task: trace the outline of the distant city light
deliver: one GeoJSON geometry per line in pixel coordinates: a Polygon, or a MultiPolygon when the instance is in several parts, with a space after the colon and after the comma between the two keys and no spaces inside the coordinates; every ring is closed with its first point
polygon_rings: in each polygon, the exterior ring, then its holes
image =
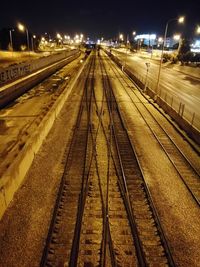
{"type": "Polygon", "coordinates": [[[156,34],[143,34],[139,35],[136,35],[135,40],[141,39],[145,39],[154,40],[156,39],[156,34]]]}
{"type": "Polygon", "coordinates": [[[123,40],[123,34],[120,34],[119,36],[120,40],[124,41],[123,40]]]}
{"type": "Polygon", "coordinates": [[[179,39],[180,41],[181,35],[179,34],[175,34],[173,37],[173,39],[178,41],[179,39]]]}
{"type": "Polygon", "coordinates": [[[191,52],[193,52],[200,53],[200,39],[199,39],[195,41],[196,42],[191,45],[191,50],[190,48],[191,52]]]}

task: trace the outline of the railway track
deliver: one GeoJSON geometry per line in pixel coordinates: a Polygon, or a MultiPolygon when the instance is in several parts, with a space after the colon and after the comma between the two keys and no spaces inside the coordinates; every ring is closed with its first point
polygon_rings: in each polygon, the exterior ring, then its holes
{"type": "Polygon", "coordinates": [[[93,53],[88,59],[88,67],[85,71],[85,82],[81,104],[64,171],[43,255],[40,266],[124,266],[175,266],[168,246],[147,187],[144,180],[136,157],[120,115],[103,61],[99,58],[95,65],[95,56],[93,53]],[[96,86],[94,72],[98,69],[102,78],[102,91],[100,95],[96,86]]]}
{"type": "Polygon", "coordinates": [[[66,66],[61,69],[49,77],[44,80],[36,86],[17,98],[13,100],[9,105],[1,109],[0,118],[0,129],[1,133],[0,140],[0,176],[2,176],[4,172],[11,164],[14,159],[19,152],[24,146],[30,136],[40,124],[53,106],[58,98],[63,92],[76,74],[79,68],[78,63],[77,66],[66,66]],[[14,133],[10,134],[9,125],[13,125],[11,124],[15,125],[10,128],[15,128],[14,133]]]}
{"type": "Polygon", "coordinates": [[[82,178],[85,174],[87,151],[87,142],[89,126],[87,99],[88,92],[86,92],[90,82],[89,75],[93,62],[91,61],[88,68],[87,77],[78,116],[67,159],[59,191],[49,232],[46,245],[41,263],[41,266],[67,266],[67,261],[70,257],[72,247],[76,244],[72,241],[74,240],[75,229],[77,226],[76,219],[81,198],[82,178]]]}
{"type": "Polygon", "coordinates": [[[127,78],[122,75],[117,66],[108,61],[110,67],[116,76],[117,75],[119,77],[119,81],[133,104],[136,108],[150,130],[160,145],[160,146],[164,151],[178,173],[180,177],[190,193],[195,202],[200,206],[200,174],[187,157],[183,153],[176,144],[174,140],[170,136],[155,116],[150,112],[145,104],[139,97],[137,93],[132,89],[132,85],[133,81],[129,82],[128,83],[127,78]]]}
{"type": "MultiPolygon", "coordinates": [[[[118,158],[118,163],[116,163],[116,168],[125,192],[127,203],[130,209],[129,213],[132,217],[132,224],[134,224],[135,232],[135,243],[137,250],[139,262],[139,266],[176,266],[171,255],[169,247],[162,228],[155,208],[152,201],[150,193],[143,177],[143,175],[138,162],[137,157],[129,139],[127,131],[124,126],[112,88],[108,75],[105,75],[105,87],[110,89],[108,93],[111,105],[110,110],[112,114],[112,124],[114,141],[115,141],[118,158]]],[[[104,71],[106,74],[106,70],[104,67],[104,71]]]]}

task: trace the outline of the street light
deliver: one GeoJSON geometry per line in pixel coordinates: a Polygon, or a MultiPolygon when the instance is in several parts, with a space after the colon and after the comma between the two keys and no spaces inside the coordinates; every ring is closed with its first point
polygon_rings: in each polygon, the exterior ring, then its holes
{"type": "Polygon", "coordinates": [[[57,34],[57,38],[60,39],[62,38],[60,34],[58,32],[57,34]]]}
{"type": "Polygon", "coordinates": [[[178,18],[174,18],[167,21],[165,28],[165,30],[163,42],[161,55],[159,67],[157,82],[156,87],[156,95],[158,92],[159,83],[160,79],[160,75],[162,66],[163,57],[164,49],[166,41],[168,26],[170,22],[174,21],[178,21],[179,23],[183,23],[184,21],[184,17],[182,16],[178,18]]]}
{"type": "Polygon", "coordinates": [[[31,39],[32,43],[32,51],[36,50],[34,48],[34,40],[36,37],[36,35],[33,35],[31,39]]]}
{"type": "Polygon", "coordinates": [[[145,82],[144,89],[144,93],[146,91],[147,83],[148,76],[150,65],[150,63],[148,62],[144,63],[146,64],[146,69],[147,67],[146,72],[145,82]]]}
{"type": "Polygon", "coordinates": [[[198,24],[196,31],[197,34],[200,34],[200,26],[198,24]]]}
{"type": "Polygon", "coordinates": [[[126,66],[127,57],[128,51],[128,46],[130,42],[129,41],[129,35],[127,35],[126,42],[126,53],[125,57],[124,66],[122,66],[122,72],[123,70],[126,66]]]}
{"type": "Polygon", "coordinates": [[[179,53],[181,46],[182,42],[181,35],[179,34],[175,34],[173,37],[174,40],[178,41],[177,55],[179,55],[179,53]]]}
{"type": "Polygon", "coordinates": [[[26,31],[27,41],[27,45],[28,51],[30,51],[29,44],[29,36],[27,26],[26,28],[23,24],[19,23],[18,24],[18,29],[23,32],[26,31]]]}
{"type": "Polygon", "coordinates": [[[120,40],[123,41],[123,34],[120,34],[119,37],[120,40]]]}
{"type": "Polygon", "coordinates": [[[14,30],[15,29],[10,29],[9,31],[10,41],[10,45],[13,52],[13,42],[12,33],[14,30]]]}

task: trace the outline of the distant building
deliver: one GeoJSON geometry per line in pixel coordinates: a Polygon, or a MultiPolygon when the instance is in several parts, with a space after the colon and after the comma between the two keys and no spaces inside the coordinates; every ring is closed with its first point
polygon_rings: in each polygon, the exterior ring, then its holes
{"type": "Polygon", "coordinates": [[[136,35],[134,39],[137,41],[142,41],[144,45],[145,44],[147,46],[154,46],[156,43],[156,34],[139,34],[141,35],[136,35]]]}
{"type": "Polygon", "coordinates": [[[191,52],[198,53],[200,53],[200,39],[194,39],[191,45],[191,52]]]}
{"type": "MultiPolygon", "coordinates": [[[[141,35],[136,35],[136,37],[134,38],[136,41],[141,43],[141,42],[145,45],[149,47],[155,46],[160,47],[162,47],[163,42],[163,38],[158,38],[156,34],[139,34],[141,35]]],[[[173,46],[179,42],[172,37],[167,37],[165,43],[165,47],[169,49],[175,47],[173,46]]]]}
{"type": "Polygon", "coordinates": [[[176,43],[177,45],[178,41],[171,37],[168,37],[166,38],[165,47],[169,48],[173,48],[176,43]]]}

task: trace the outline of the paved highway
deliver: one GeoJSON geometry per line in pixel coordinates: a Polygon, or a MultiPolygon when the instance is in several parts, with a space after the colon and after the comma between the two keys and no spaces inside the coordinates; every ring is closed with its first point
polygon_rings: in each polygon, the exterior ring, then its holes
{"type": "MultiPolygon", "coordinates": [[[[193,119],[193,124],[196,128],[200,129],[200,70],[195,69],[192,73],[185,73],[181,71],[180,66],[178,71],[171,67],[174,65],[169,65],[167,66],[162,66],[159,89],[158,92],[161,98],[165,99],[175,110],[179,111],[180,106],[180,102],[183,108],[181,111],[183,112],[182,116],[191,123],[193,119]]],[[[151,59],[149,55],[143,55],[143,56],[120,50],[114,49],[111,51],[115,55],[125,64],[132,69],[133,72],[137,75],[141,81],[145,82],[147,72],[147,68],[145,63],[150,63],[149,70],[147,78],[147,86],[151,88],[155,93],[158,74],[159,64],[159,60],[151,59]]]]}

